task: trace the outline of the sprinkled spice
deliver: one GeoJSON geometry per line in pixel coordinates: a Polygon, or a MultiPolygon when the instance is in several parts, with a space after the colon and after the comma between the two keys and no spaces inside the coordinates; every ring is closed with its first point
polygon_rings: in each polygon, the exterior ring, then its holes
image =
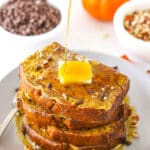
{"type": "Polygon", "coordinates": [[[150,9],[146,9],[148,10],[142,10],[134,11],[133,13],[129,14],[126,15],[124,19],[124,28],[132,35],[139,39],[141,39],[145,41],[149,41],[150,43],[150,9]]]}
{"type": "Polygon", "coordinates": [[[0,8],[0,25],[6,30],[13,33],[23,35],[36,35],[44,33],[49,31],[56,27],[59,23],[61,18],[60,11],[55,8],[47,3],[47,0],[10,0],[0,8]]]}

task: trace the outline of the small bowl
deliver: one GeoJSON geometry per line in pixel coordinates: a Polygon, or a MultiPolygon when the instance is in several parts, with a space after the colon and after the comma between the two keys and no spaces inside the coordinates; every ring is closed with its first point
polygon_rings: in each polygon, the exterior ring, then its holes
{"type": "MultiPolygon", "coordinates": [[[[3,44],[8,45],[8,50],[10,46],[12,50],[10,51],[14,51],[17,55],[18,56],[23,54],[24,56],[25,57],[29,55],[38,49],[40,49],[46,45],[47,45],[55,40],[59,39],[60,35],[64,29],[66,22],[66,14],[65,16],[66,11],[62,5],[61,5],[62,3],[57,0],[53,1],[54,0],[48,0],[49,5],[50,4],[59,10],[61,15],[61,19],[59,24],[53,29],[52,30],[45,33],[44,33],[37,35],[25,36],[17,34],[12,33],[6,30],[2,27],[0,25],[0,34],[2,38],[1,41],[3,44]]],[[[0,6],[1,6],[8,1],[5,0],[1,0],[0,2],[0,6]]]]}
{"type": "Polygon", "coordinates": [[[150,62],[150,43],[149,41],[145,41],[140,39],[138,39],[130,34],[124,27],[123,23],[124,17],[128,14],[138,10],[150,9],[150,1],[148,0],[133,0],[124,4],[119,8],[115,14],[113,22],[115,32],[118,39],[121,44],[123,49],[130,55],[134,57],[142,60],[146,62],[150,62]]]}

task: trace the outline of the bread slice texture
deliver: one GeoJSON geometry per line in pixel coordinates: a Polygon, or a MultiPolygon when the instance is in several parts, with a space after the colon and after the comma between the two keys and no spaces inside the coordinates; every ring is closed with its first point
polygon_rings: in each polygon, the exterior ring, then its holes
{"type": "Polygon", "coordinates": [[[78,54],[68,51],[67,54],[67,60],[72,60],[89,61],[92,67],[93,76],[92,80],[92,84],[86,85],[80,85],[74,84],[65,86],[60,83],[57,77],[58,67],[58,61],[64,60],[65,54],[65,48],[57,43],[52,43],[51,45],[46,47],[42,50],[35,53],[25,60],[20,66],[20,77],[22,89],[31,97],[36,104],[41,105],[44,109],[51,110],[53,113],[84,122],[99,123],[103,124],[106,120],[110,120],[117,109],[121,103],[128,91],[129,87],[129,81],[128,77],[109,67],[102,64],[86,58],[78,54]]]}
{"type": "Polygon", "coordinates": [[[75,129],[88,128],[92,128],[108,124],[116,121],[120,119],[121,119],[122,115],[123,117],[127,117],[129,112],[129,106],[127,105],[120,105],[118,109],[115,111],[113,117],[112,116],[111,120],[105,120],[103,123],[105,124],[97,123],[84,122],[76,120],[75,120],[72,118],[67,118],[63,116],[57,115],[50,111],[45,110],[45,109],[38,105],[34,103],[30,97],[26,96],[26,94],[20,89],[17,94],[18,104],[18,106],[19,110],[23,112],[28,119],[33,120],[33,121],[41,126],[46,125],[63,126],[70,129],[75,129]]]}
{"type": "Polygon", "coordinates": [[[105,126],[95,128],[87,129],[76,130],[68,129],[64,127],[58,127],[49,125],[45,126],[38,126],[35,122],[28,119],[29,118],[24,117],[24,124],[26,124],[36,131],[37,132],[42,136],[52,141],[55,141],[69,143],[78,146],[87,146],[102,145],[104,144],[109,145],[109,142],[113,139],[117,138],[118,137],[126,137],[126,132],[125,121],[128,117],[130,114],[131,113],[127,113],[128,116],[122,116],[121,119],[115,122],[105,126]]]}
{"type": "Polygon", "coordinates": [[[78,146],[71,144],[67,144],[69,143],[62,142],[51,140],[46,135],[44,136],[42,135],[39,130],[35,129],[30,125],[25,122],[23,122],[22,125],[22,129],[24,134],[33,142],[40,146],[44,150],[92,150],[107,150],[112,148],[122,143],[122,142],[125,137],[125,130],[120,130],[118,135],[111,135],[109,142],[109,143],[104,142],[103,144],[99,143],[96,145],[90,145],[78,146]]]}

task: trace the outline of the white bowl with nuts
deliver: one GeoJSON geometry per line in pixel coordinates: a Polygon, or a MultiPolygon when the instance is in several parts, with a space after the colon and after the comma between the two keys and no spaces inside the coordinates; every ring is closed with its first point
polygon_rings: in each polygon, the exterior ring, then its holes
{"type": "Polygon", "coordinates": [[[133,0],[124,4],[119,8],[115,14],[113,22],[115,32],[118,39],[122,46],[122,49],[124,49],[126,53],[134,57],[132,58],[137,58],[142,60],[146,62],[150,62],[150,1],[148,0],[133,0]]]}
{"type": "Polygon", "coordinates": [[[33,52],[32,49],[36,50],[39,49],[45,45],[50,43],[54,40],[57,40],[57,37],[59,37],[61,32],[63,31],[66,23],[66,18],[65,11],[63,7],[61,7],[62,2],[58,2],[58,0],[52,1],[54,0],[1,0],[0,3],[0,34],[3,39],[1,39],[1,42],[4,42],[13,46],[14,47],[19,48],[17,49],[22,48],[22,52],[26,50],[27,53],[24,55],[28,55],[33,52]]]}

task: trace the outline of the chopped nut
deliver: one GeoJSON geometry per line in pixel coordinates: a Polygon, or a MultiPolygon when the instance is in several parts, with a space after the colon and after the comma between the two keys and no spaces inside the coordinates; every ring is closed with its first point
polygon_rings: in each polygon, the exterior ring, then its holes
{"type": "Polygon", "coordinates": [[[61,50],[59,46],[58,46],[53,49],[55,51],[61,50]]]}
{"type": "Polygon", "coordinates": [[[136,138],[140,137],[139,136],[137,132],[135,132],[134,134],[133,132],[133,137],[136,138]]]}
{"type": "Polygon", "coordinates": [[[16,116],[19,116],[20,114],[19,110],[16,114],[16,116]]]}
{"type": "Polygon", "coordinates": [[[99,99],[103,101],[107,99],[108,98],[108,94],[105,92],[103,92],[103,93],[99,95],[99,99]]]}
{"type": "Polygon", "coordinates": [[[37,90],[36,93],[38,96],[41,96],[42,93],[41,90],[37,90]]]}
{"type": "Polygon", "coordinates": [[[102,91],[105,91],[105,88],[101,88],[102,91]]]}
{"type": "Polygon", "coordinates": [[[132,126],[135,126],[137,123],[137,121],[133,120],[131,123],[132,126]]]}
{"type": "Polygon", "coordinates": [[[43,132],[46,132],[46,129],[42,128],[39,129],[43,132]]]}
{"type": "Polygon", "coordinates": [[[107,99],[106,95],[104,98],[103,96],[103,100],[106,100],[107,99]]]}
{"type": "Polygon", "coordinates": [[[42,148],[38,145],[35,143],[33,145],[34,150],[42,150],[42,148]]]}
{"type": "Polygon", "coordinates": [[[44,64],[48,64],[48,60],[45,60],[41,63],[44,64]]]}
{"type": "Polygon", "coordinates": [[[99,96],[99,93],[97,92],[93,93],[97,96],[99,96]]]}
{"type": "Polygon", "coordinates": [[[49,60],[44,60],[42,63],[43,67],[46,68],[49,66],[48,61],[49,60]]]}
{"type": "Polygon", "coordinates": [[[42,80],[44,77],[40,75],[37,79],[42,80]]]}
{"type": "Polygon", "coordinates": [[[52,56],[48,56],[47,61],[51,61],[52,60],[52,56]]]}
{"type": "Polygon", "coordinates": [[[26,145],[24,145],[24,150],[30,150],[30,148],[26,145]]]}
{"type": "Polygon", "coordinates": [[[139,121],[139,117],[140,116],[136,115],[132,117],[133,120],[138,121],[139,121]]]}
{"type": "Polygon", "coordinates": [[[111,90],[115,89],[114,88],[114,86],[111,86],[111,90]]]}
{"type": "Polygon", "coordinates": [[[42,58],[43,57],[43,53],[41,52],[39,52],[39,58],[42,58]]]}
{"type": "Polygon", "coordinates": [[[130,34],[139,39],[146,41],[150,41],[150,9],[141,10],[135,11],[131,13],[126,15],[124,19],[124,27],[130,34]]]}
{"type": "Polygon", "coordinates": [[[63,93],[62,96],[65,100],[67,100],[67,96],[63,93]]]}

